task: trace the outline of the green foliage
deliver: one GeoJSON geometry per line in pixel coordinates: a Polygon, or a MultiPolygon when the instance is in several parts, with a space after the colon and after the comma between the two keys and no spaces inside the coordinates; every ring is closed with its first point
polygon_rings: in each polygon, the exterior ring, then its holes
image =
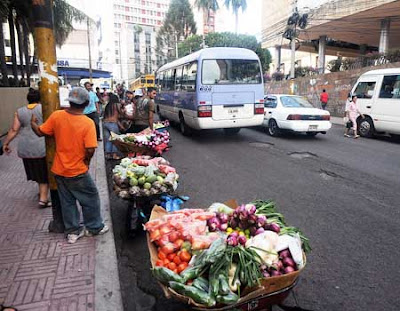
{"type": "MultiPolygon", "coordinates": [[[[221,33],[210,33],[205,36],[205,42],[206,46],[211,47],[235,47],[246,48],[254,51],[259,56],[262,66],[263,72],[268,71],[271,60],[271,56],[270,52],[266,49],[261,49],[261,44],[257,42],[257,39],[253,36],[238,34],[239,35],[229,32],[223,32],[221,33]]],[[[179,55],[182,57],[189,54],[199,50],[202,48],[202,36],[195,35],[186,39],[186,40],[179,44],[179,55]]]]}
{"type": "Polygon", "coordinates": [[[237,14],[238,10],[241,8],[243,13],[247,8],[247,1],[245,0],[225,0],[225,6],[229,9],[231,6],[234,13],[237,14]]]}
{"type": "Polygon", "coordinates": [[[318,74],[318,69],[317,69],[313,67],[308,66],[302,67],[300,66],[295,68],[295,77],[302,77],[314,75],[318,74]]]}
{"type": "Polygon", "coordinates": [[[156,38],[157,47],[156,48],[157,55],[165,56],[171,60],[176,57],[175,52],[175,45],[182,36],[185,40],[189,36],[196,33],[196,24],[194,20],[194,16],[190,4],[188,0],[172,0],[169,6],[169,9],[166,15],[163,26],[160,29],[156,38]]]}
{"type": "Polygon", "coordinates": [[[211,10],[211,11],[215,12],[219,9],[219,5],[217,0],[195,0],[195,6],[199,9],[211,10]]]}

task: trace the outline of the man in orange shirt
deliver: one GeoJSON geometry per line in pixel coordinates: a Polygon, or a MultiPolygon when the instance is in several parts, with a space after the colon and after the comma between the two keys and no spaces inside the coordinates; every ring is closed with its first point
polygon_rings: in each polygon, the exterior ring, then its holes
{"type": "Polygon", "coordinates": [[[71,90],[69,94],[68,100],[70,104],[70,109],[54,111],[42,126],[38,126],[36,116],[32,115],[31,125],[34,132],[39,136],[54,136],[56,144],[56,151],[52,168],[51,169],[55,176],[57,183],[66,235],[69,243],[74,243],[84,235],[89,236],[106,233],[109,229],[103,222],[100,211],[100,200],[97,188],[88,172],[90,161],[94,153],[97,146],[97,141],[95,125],[92,119],[86,117],[83,113],[84,108],[89,104],[89,94],[84,88],[78,87],[71,90]],[[81,227],[79,222],[80,216],[76,201],[82,206],[82,210],[85,229],[81,227]]]}

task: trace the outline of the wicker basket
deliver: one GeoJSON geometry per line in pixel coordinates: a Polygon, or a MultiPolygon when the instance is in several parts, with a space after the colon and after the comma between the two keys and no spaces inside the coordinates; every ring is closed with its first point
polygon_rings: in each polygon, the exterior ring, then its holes
{"type": "Polygon", "coordinates": [[[136,145],[133,143],[129,143],[118,140],[112,140],[111,142],[115,145],[122,154],[127,155],[135,153],[136,154],[155,156],[157,152],[150,148],[144,146],[140,147],[136,145]]]}

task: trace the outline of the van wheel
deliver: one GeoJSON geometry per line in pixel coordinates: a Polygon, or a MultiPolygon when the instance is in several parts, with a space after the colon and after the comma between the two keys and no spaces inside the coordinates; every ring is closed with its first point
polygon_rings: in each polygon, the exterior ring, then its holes
{"type": "Polygon", "coordinates": [[[358,131],[361,136],[369,138],[374,136],[375,132],[374,125],[372,119],[368,117],[366,117],[366,118],[358,120],[358,131]]]}
{"type": "Polygon", "coordinates": [[[280,131],[279,127],[277,123],[274,119],[271,119],[268,124],[268,134],[271,136],[276,137],[280,135],[280,131]]]}
{"type": "Polygon", "coordinates": [[[222,129],[224,130],[224,134],[229,136],[234,135],[240,132],[241,128],[224,128],[226,129],[222,129]]]}
{"type": "Polygon", "coordinates": [[[179,117],[180,122],[179,124],[181,133],[185,136],[190,136],[191,134],[191,130],[187,125],[185,122],[184,118],[182,114],[180,114],[179,117]]]}

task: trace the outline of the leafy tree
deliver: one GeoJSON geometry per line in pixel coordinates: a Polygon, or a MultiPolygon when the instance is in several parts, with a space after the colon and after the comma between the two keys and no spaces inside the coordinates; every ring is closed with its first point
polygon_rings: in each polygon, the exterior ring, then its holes
{"type": "Polygon", "coordinates": [[[202,10],[206,17],[206,22],[207,28],[209,25],[209,19],[210,11],[216,12],[219,8],[219,5],[217,0],[195,0],[195,6],[200,10],[202,10]]]}
{"type": "MultiPolygon", "coordinates": [[[[263,71],[263,72],[267,72],[269,70],[269,66],[271,62],[271,56],[270,52],[266,49],[262,49],[260,44],[257,40],[255,36],[236,34],[228,32],[224,32],[222,33],[210,33],[205,36],[205,42],[207,46],[212,47],[237,47],[246,48],[252,50],[259,56],[263,71]]],[[[199,50],[202,48],[202,37],[198,35],[194,35],[179,44],[179,55],[184,56],[199,50]]]]}
{"type": "Polygon", "coordinates": [[[229,9],[231,5],[232,9],[232,10],[235,15],[235,32],[237,35],[238,29],[238,17],[239,9],[241,9],[243,13],[247,8],[247,0],[225,0],[225,6],[229,9]]]}
{"type": "Polygon", "coordinates": [[[164,23],[159,32],[156,39],[157,45],[156,52],[161,55],[164,55],[166,50],[167,52],[168,58],[177,57],[175,54],[175,46],[181,37],[185,39],[191,35],[196,33],[196,24],[194,20],[194,16],[189,2],[188,0],[172,0],[165,18],[164,23]]]}

